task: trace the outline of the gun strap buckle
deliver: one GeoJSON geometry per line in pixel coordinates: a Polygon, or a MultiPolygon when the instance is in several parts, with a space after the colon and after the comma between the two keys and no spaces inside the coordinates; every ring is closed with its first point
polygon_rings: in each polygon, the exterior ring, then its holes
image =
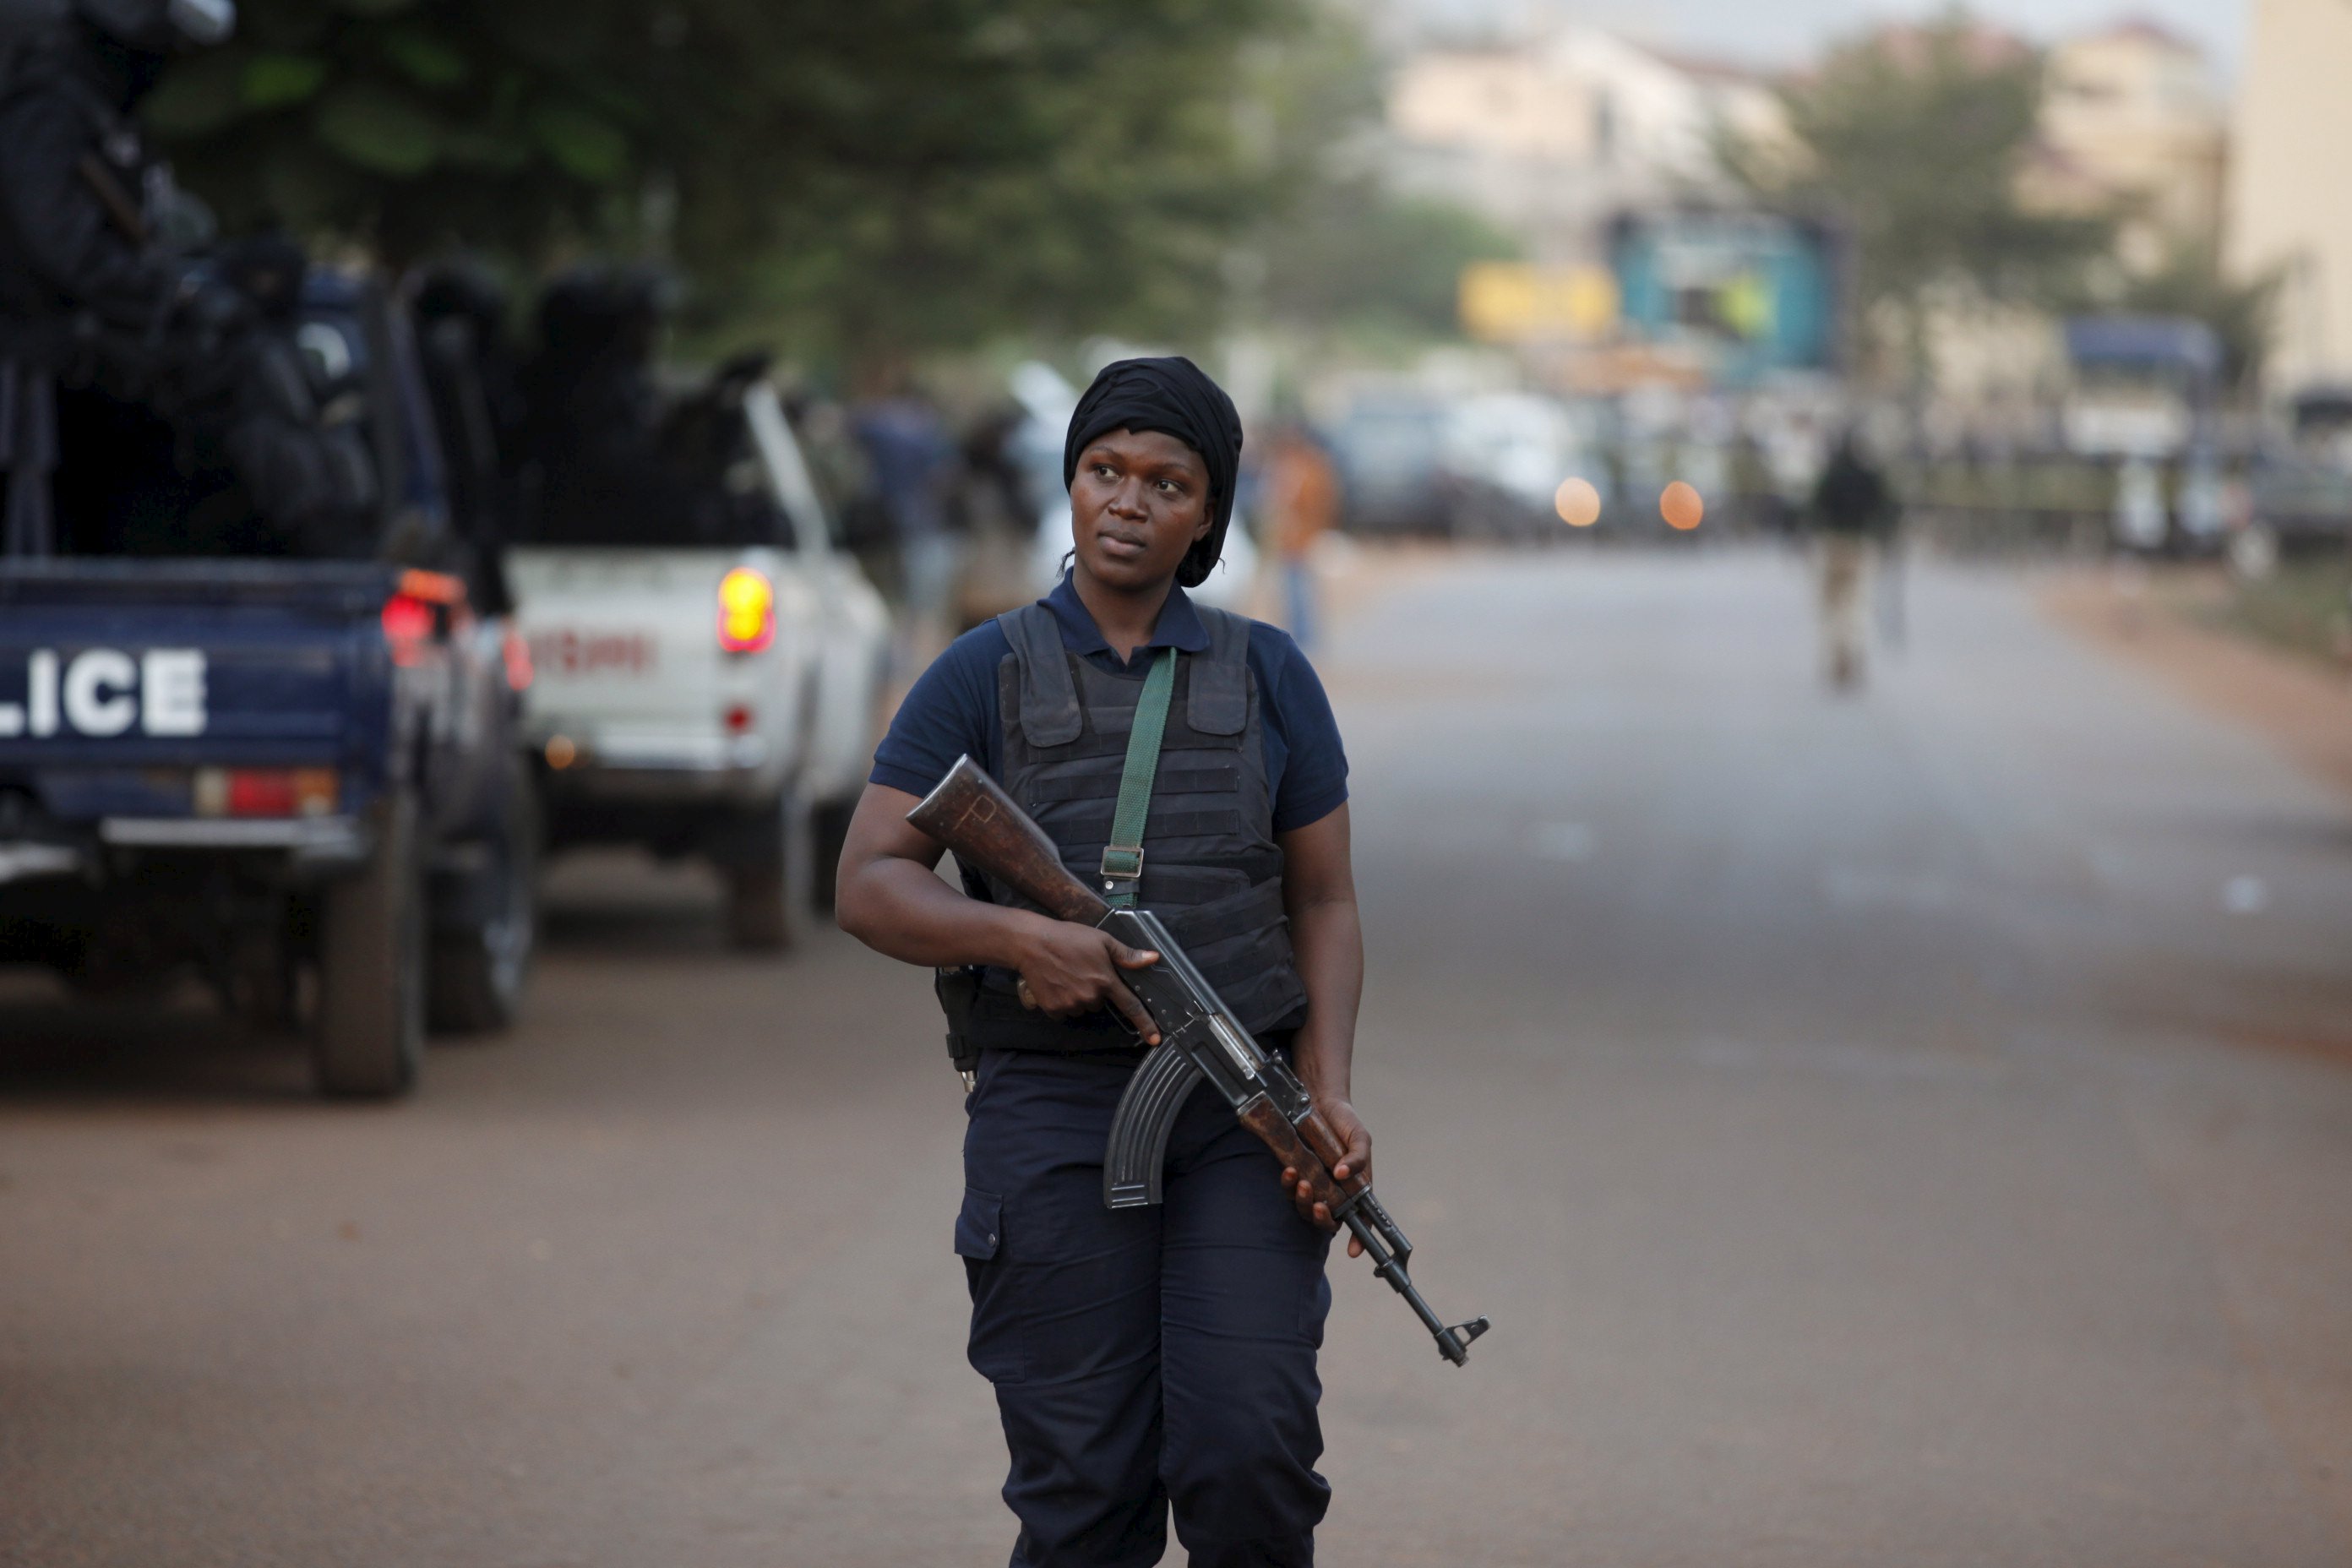
{"type": "Polygon", "coordinates": [[[1116,890],[1116,884],[1120,881],[1136,882],[1141,878],[1145,850],[1139,846],[1133,847],[1112,845],[1103,850],[1099,869],[1108,891],[1116,890]]]}

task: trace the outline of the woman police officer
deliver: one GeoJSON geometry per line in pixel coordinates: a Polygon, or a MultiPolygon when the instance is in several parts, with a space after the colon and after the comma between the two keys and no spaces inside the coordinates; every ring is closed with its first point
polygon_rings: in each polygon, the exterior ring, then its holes
{"type": "Polygon", "coordinates": [[[1150,1021],[1119,975],[1157,961],[1090,927],[1051,919],[967,870],[961,894],[932,874],[942,850],[904,818],[961,753],[979,759],[1054,838],[1070,869],[1091,879],[1102,857],[1147,669],[1166,656],[1176,668],[1144,835],[1139,902],[1157,911],[1244,1024],[1291,1061],[1349,1150],[1335,1176],[1369,1169],[1370,1137],[1348,1101],[1363,954],[1350,867],[1345,758],[1322,687],[1290,637],[1275,628],[1193,605],[1184,593],[1215,564],[1231,516],[1242,434],[1232,401],[1187,359],[1125,360],[1104,369],[1077,405],[1065,447],[1074,550],[1070,571],[1048,597],[964,635],[917,681],[887,735],[847,836],[837,885],[840,924],[869,945],[908,963],[978,969],[979,986],[950,1005],[950,1027],[979,1057],[965,1146],[966,1192],[955,1235],[973,1300],[969,1356],[994,1385],[1012,1459],[1003,1495],[1021,1523],[1013,1568],[1125,1568],[1160,1561],[1169,1513],[1195,1568],[1311,1564],[1314,1528],[1326,1510],[1315,1361],[1329,1298],[1323,1270],[1332,1221],[1213,1094],[1195,1094],[1170,1137],[1162,1206],[1110,1211],[1101,1198],[1105,1136],[1150,1021]]]}

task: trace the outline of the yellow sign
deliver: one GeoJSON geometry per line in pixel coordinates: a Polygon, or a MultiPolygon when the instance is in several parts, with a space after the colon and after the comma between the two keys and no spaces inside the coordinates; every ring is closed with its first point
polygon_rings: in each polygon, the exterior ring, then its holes
{"type": "Polygon", "coordinates": [[[1475,338],[1496,342],[1520,342],[1542,340],[1591,341],[1606,334],[1618,324],[1620,300],[1615,279],[1606,268],[1591,266],[1543,266],[1516,263],[1478,263],[1465,268],[1459,283],[1459,310],[1465,330],[1475,338]]]}

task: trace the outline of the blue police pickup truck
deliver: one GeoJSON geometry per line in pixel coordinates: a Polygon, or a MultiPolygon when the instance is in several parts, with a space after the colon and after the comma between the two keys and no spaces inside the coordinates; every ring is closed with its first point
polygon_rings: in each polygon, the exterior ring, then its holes
{"type": "MultiPolygon", "coordinates": [[[[316,273],[302,292],[299,342],[325,403],[356,423],[377,475],[378,514],[365,521],[394,554],[436,569],[365,560],[173,554],[166,542],[127,554],[75,553],[75,542],[110,536],[102,519],[61,515],[62,554],[0,562],[0,963],[42,963],[89,993],[149,992],[194,969],[232,1011],[262,1027],[306,1031],[320,1089],[337,1096],[394,1096],[415,1081],[426,1027],[496,1028],[514,1016],[533,941],[536,819],[514,729],[528,663],[502,613],[487,550],[469,550],[449,501],[451,452],[435,416],[463,358],[426,353],[397,297],[366,279],[316,273]]],[[[108,483],[108,509],[154,513],[157,502],[108,483]]],[[[74,445],[69,429],[58,492],[72,511],[74,445]]],[[[192,504],[176,468],[162,464],[172,507],[192,504]]],[[[135,452],[109,473],[136,472],[135,452]]]]}

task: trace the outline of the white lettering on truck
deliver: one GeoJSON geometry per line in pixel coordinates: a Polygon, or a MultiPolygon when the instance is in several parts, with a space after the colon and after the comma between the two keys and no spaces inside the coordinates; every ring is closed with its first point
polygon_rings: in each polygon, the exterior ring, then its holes
{"type": "Polygon", "coordinates": [[[150,736],[178,737],[202,734],[206,725],[205,659],[203,651],[193,649],[150,649],[142,658],[142,728],[150,736]]]}
{"type": "Polygon", "coordinates": [[[62,664],[56,649],[34,649],[27,660],[25,701],[0,701],[0,739],[55,736],[64,728],[79,735],[103,738],[127,733],[135,724],[148,736],[181,737],[203,734],[207,723],[205,653],[197,649],[148,649],[135,660],[130,654],[110,647],[82,650],[62,664]]]}
{"type": "Polygon", "coordinates": [[[120,734],[131,728],[136,718],[136,702],[130,691],[135,679],[135,666],[127,655],[115,649],[85,650],[67,668],[63,688],[64,715],[72,728],[83,735],[103,737],[120,734]]]}

